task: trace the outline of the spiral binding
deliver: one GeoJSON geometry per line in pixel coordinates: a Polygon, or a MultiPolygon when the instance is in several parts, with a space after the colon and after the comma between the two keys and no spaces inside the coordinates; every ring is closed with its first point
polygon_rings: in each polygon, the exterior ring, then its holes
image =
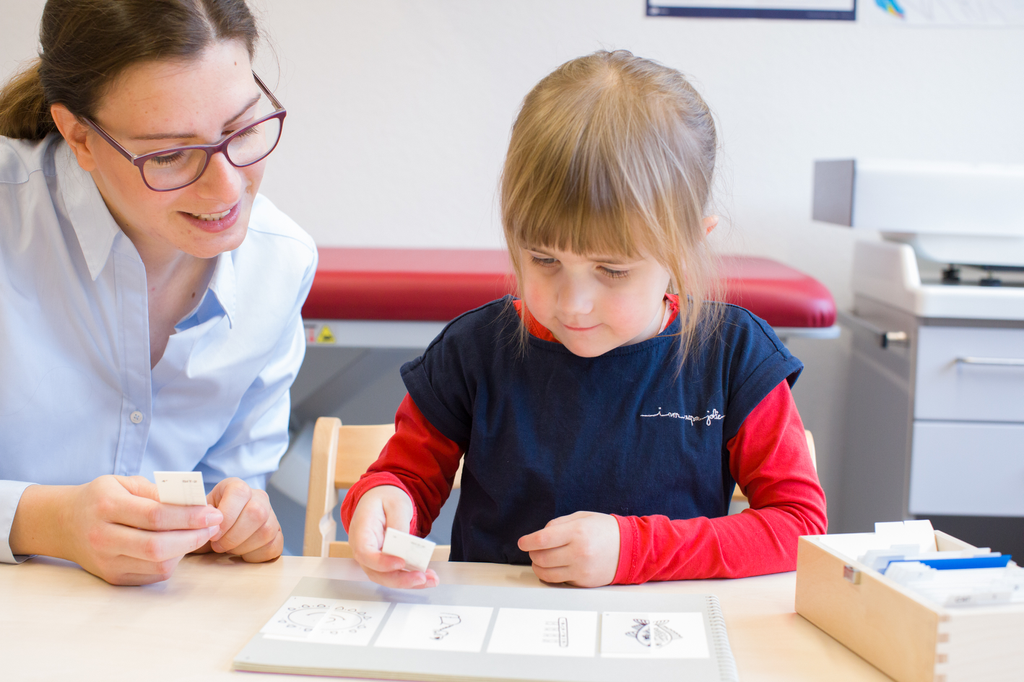
{"type": "Polygon", "coordinates": [[[739,678],[734,657],[730,646],[726,627],[717,595],[706,595],[708,617],[711,641],[715,653],[715,657],[718,663],[720,679],[724,682],[739,682],[739,678]]]}

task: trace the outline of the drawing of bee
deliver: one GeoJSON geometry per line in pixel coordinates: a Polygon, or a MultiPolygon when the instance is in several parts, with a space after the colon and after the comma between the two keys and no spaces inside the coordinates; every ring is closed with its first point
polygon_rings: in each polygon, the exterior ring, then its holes
{"type": "Polygon", "coordinates": [[[666,625],[670,621],[664,620],[652,622],[645,619],[635,619],[631,630],[625,633],[628,636],[635,638],[638,643],[649,648],[662,648],[681,636],[666,625]]]}

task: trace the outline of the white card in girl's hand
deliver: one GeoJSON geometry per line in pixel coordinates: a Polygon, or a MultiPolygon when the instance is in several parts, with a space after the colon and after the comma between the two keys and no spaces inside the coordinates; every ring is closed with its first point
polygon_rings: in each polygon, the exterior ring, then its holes
{"type": "Polygon", "coordinates": [[[433,550],[436,545],[434,542],[405,533],[390,527],[386,529],[385,538],[381,549],[382,553],[392,555],[404,559],[407,565],[418,570],[425,571],[431,558],[433,550]]]}
{"type": "Polygon", "coordinates": [[[155,471],[154,477],[158,490],[159,501],[164,504],[185,505],[207,505],[206,495],[201,472],[196,471],[188,472],[167,472],[155,471]]]}

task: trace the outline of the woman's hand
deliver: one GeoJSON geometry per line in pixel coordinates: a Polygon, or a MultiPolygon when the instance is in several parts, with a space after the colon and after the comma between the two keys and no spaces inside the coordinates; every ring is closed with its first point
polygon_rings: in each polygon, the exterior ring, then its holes
{"type": "Polygon", "coordinates": [[[183,556],[203,546],[219,529],[223,514],[212,506],[179,506],[159,503],[156,485],[142,477],[127,477],[106,475],[80,486],[28,486],[22,495],[11,530],[10,545],[15,554],[41,554],[74,561],[88,571],[112,584],[123,585],[141,585],[167,580],[183,556]]]}
{"type": "Polygon", "coordinates": [[[434,570],[403,570],[406,564],[401,558],[381,553],[386,528],[391,527],[408,533],[413,515],[413,505],[411,499],[402,489],[395,486],[377,486],[364,493],[358,502],[349,525],[349,541],[354,557],[371,580],[385,586],[405,589],[434,587],[440,582],[434,570]]]}
{"type": "Polygon", "coordinates": [[[581,587],[594,587],[610,584],[615,576],[618,564],[620,543],[618,523],[611,515],[589,512],[577,512],[570,515],[556,518],[548,522],[545,528],[520,538],[518,545],[520,549],[529,553],[535,573],[539,579],[551,583],[567,583],[581,587]]]}
{"type": "Polygon", "coordinates": [[[223,520],[220,524],[220,531],[212,537],[210,543],[199,550],[237,555],[247,562],[263,562],[277,558],[283,550],[283,534],[266,492],[259,489],[254,489],[239,478],[228,478],[219,482],[207,496],[208,503],[223,513],[223,520]]]}

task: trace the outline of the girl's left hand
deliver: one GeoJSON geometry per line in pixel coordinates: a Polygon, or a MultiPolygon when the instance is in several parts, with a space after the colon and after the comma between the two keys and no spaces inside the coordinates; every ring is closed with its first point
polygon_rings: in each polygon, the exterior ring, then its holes
{"type": "Polygon", "coordinates": [[[543,581],[551,583],[567,583],[581,587],[594,587],[610,584],[616,574],[619,556],[620,540],[618,522],[610,515],[591,512],[576,512],[549,521],[543,529],[522,537],[518,542],[519,549],[529,553],[535,574],[543,581]]]}
{"type": "Polygon", "coordinates": [[[247,562],[262,562],[277,558],[283,550],[283,534],[266,492],[262,490],[252,488],[239,478],[228,478],[219,482],[207,496],[208,502],[222,512],[224,518],[220,525],[220,530],[200,552],[212,551],[237,555],[247,562]]]}

